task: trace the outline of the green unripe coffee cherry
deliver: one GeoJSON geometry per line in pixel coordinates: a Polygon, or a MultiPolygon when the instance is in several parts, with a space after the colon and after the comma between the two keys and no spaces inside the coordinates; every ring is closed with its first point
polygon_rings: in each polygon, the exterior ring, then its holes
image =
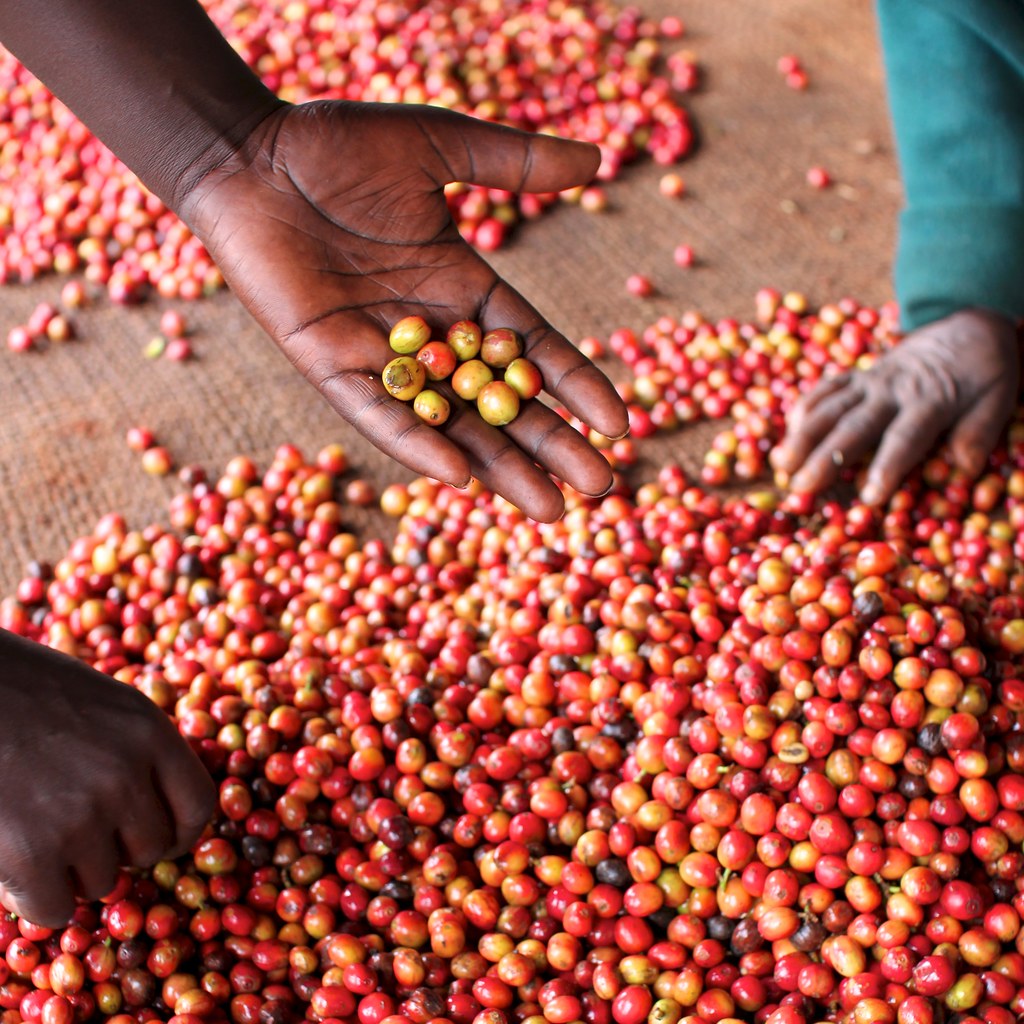
{"type": "Polygon", "coordinates": [[[417,394],[413,402],[413,410],[423,421],[432,426],[439,426],[448,420],[450,412],[450,404],[442,395],[431,389],[426,389],[417,394]]]}
{"type": "Polygon", "coordinates": [[[414,354],[430,340],[431,331],[424,319],[418,316],[408,316],[398,321],[392,328],[389,335],[389,342],[393,350],[404,355],[414,354]]]}
{"type": "Polygon", "coordinates": [[[497,426],[503,426],[515,419],[519,411],[519,397],[515,390],[503,381],[492,381],[484,386],[480,391],[477,397],[477,408],[480,415],[487,423],[497,426]]]}

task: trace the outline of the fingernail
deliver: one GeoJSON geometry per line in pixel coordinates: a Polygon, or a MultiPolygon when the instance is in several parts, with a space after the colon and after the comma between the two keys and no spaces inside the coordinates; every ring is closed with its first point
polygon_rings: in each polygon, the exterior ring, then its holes
{"type": "Polygon", "coordinates": [[[861,502],[871,505],[879,504],[883,498],[883,488],[877,483],[869,480],[862,489],[860,493],[861,502]]]}
{"type": "Polygon", "coordinates": [[[963,470],[970,476],[976,476],[981,472],[987,455],[979,448],[975,446],[969,446],[964,450],[961,462],[963,470]]]}
{"type": "Polygon", "coordinates": [[[814,490],[814,482],[812,474],[805,471],[800,471],[791,479],[791,489],[798,492],[805,492],[814,490]]]}
{"type": "Polygon", "coordinates": [[[781,469],[785,469],[788,462],[791,457],[791,453],[789,449],[784,446],[779,446],[771,450],[769,455],[769,459],[773,467],[781,469]]]}

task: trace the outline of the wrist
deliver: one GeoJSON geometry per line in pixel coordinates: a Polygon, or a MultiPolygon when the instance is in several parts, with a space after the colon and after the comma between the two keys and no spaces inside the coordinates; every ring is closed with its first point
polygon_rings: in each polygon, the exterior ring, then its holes
{"type": "Polygon", "coordinates": [[[964,311],[975,315],[982,318],[998,327],[1016,331],[1020,320],[1003,311],[982,307],[972,307],[964,311]]]}
{"type": "Polygon", "coordinates": [[[0,41],[87,125],[154,193],[175,210],[194,181],[222,161],[280,102],[236,53],[196,0],[170,0],[141,4],[134,0],[4,0],[0,5],[0,41]]]}
{"type": "Polygon", "coordinates": [[[1016,333],[1018,321],[1006,312],[982,306],[965,306],[942,318],[939,322],[962,325],[973,325],[980,328],[1002,333],[1012,334],[1016,333]]]}
{"type": "Polygon", "coordinates": [[[256,135],[261,124],[277,111],[290,105],[263,89],[263,95],[253,94],[249,103],[239,106],[238,114],[229,125],[218,121],[199,122],[194,125],[186,144],[174,154],[169,154],[166,165],[154,169],[153,184],[140,173],[140,178],[176,213],[188,223],[187,208],[189,198],[198,184],[211,173],[240,155],[245,159],[246,144],[256,135]]]}

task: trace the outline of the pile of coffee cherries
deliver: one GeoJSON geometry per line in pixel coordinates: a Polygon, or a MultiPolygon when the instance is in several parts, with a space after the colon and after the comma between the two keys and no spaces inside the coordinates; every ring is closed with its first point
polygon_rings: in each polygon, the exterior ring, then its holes
{"type": "Polygon", "coordinates": [[[889,304],[876,311],[848,298],[824,305],[811,316],[804,294],[764,288],[756,295],[756,313],[753,323],[727,317],[713,322],[690,310],[677,317],[663,316],[639,333],[625,327],[611,333],[607,347],[630,367],[633,377],[619,389],[629,406],[631,436],[641,438],[699,421],[732,420],[711,440],[700,476],[704,483],[715,486],[756,480],[764,476],[768,451],[784,436],[785,413],[797,396],[812,387],[826,371],[865,369],[898,341],[896,305],[889,304]]]}
{"type": "Polygon", "coordinates": [[[398,321],[388,334],[391,348],[400,354],[383,368],[381,378],[385,389],[392,397],[411,402],[417,415],[428,424],[438,426],[446,422],[450,414],[450,401],[437,390],[425,387],[427,382],[439,383],[450,379],[450,387],[459,398],[473,403],[482,419],[491,425],[505,426],[519,415],[521,401],[540,395],[543,384],[539,369],[523,355],[524,348],[522,338],[511,328],[495,328],[485,333],[472,321],[459,321],[448,328],[445,340],[431,340],[431,328],[420,316],[408,316],[398,321]],[[502,371],[502,380],[495,379],[495,370],[502,371]]]}
{"type": "MultiPolygon", "coordinates": [[[[192,467],[163,524],[137,530],[110,514],[51,567],[37,564],[0,607],[0,625],[83,659],[146,694],[174,717],[219,784],[220,812],[188,856],[124,877],[106,902],[81,906],[65,930],[51,931],[22,920],[0,920],[0,1020],[280,1024],[303,1019],[340,1024],[813,1024],[1015,1024],[1024,1008],[1024,419],[1019,412],[981,480],[966,480],[937,455],[881,509],[763,491],[727,501],[668,465],[634,489],[622,478],[603,500],[568,492],[565,517],[540,525],[477,486],[461,491],[422,479],[385,489],[380,504],[399,521],[392,542],[355,537],[337,493],[347,459],[335,445],[310,460],[284,445],[264,471],[242,456],[209,481],[192,467]]],[[[687,355],[705,415],[739,401],[749,373],[797,372],[820,323],[870,356],[894,341],[877,315],[848,302],[799,315],[780,302],[770,324],[702,331],[699,316],[680,318],[720,349],[709,372],[687,355]]],[[[669,331],[658,333],[659,359],[668,355],[669,331]]]]}
{"type": "MultiPolygon", "coordinates": [[[[272,90],[291,103],[323,98],[437,104],[491,121],[591,141],[602,147],[601,179],[614,179],[623,165],[646,151],[661,163],[673,163],[686,153],[692,140],[687,117],[658,67],[663,39],[678,37],[684,29],[676,17],[657,23],[603,0],[521,0],[513,5],[474,0],[454,4],[442,0],[203,0],[204,7],[238,52],[272,90]]],[[[0,280],[29,281],[46,272],[83,270],[89,281],[104,285],[114,301],[133,301],[152,289],[162,296],[194,299],[223,285],[222,277],[197,239],[57,99],[9,54],[0,51],[0,280]]],[[[450,207],[463,235],[483,250],[497,249],[519,219],[537,217],[558,195],[523,195],[460,184],[447,189],[450,207]]],[[[566,195],[578,201],[581,188],[566,195]]]]}

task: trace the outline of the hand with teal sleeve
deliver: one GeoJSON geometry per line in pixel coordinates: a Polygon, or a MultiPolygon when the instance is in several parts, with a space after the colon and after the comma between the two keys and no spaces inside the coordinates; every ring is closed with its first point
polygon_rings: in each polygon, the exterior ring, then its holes
{"type": "Polygon", "coordinates": [[[840,471],[876,449],[861,497],[871,503],[885,501],[941,437],[948,435],[953,459],[967,473],[978,473],[1010,416],[1018,389],[1018,344],[1013,324],[1024,314],[1024,5],[1018,0],[877,0],[890,105],[907,201],[901,216],[895,278],[903,326],[911,334],[867,372],[856,371],[823,381],[790,410],[786,438],[773,455],[774,465],[792,475],[794,488],[813,491],[830,485],[840,471]]]}

